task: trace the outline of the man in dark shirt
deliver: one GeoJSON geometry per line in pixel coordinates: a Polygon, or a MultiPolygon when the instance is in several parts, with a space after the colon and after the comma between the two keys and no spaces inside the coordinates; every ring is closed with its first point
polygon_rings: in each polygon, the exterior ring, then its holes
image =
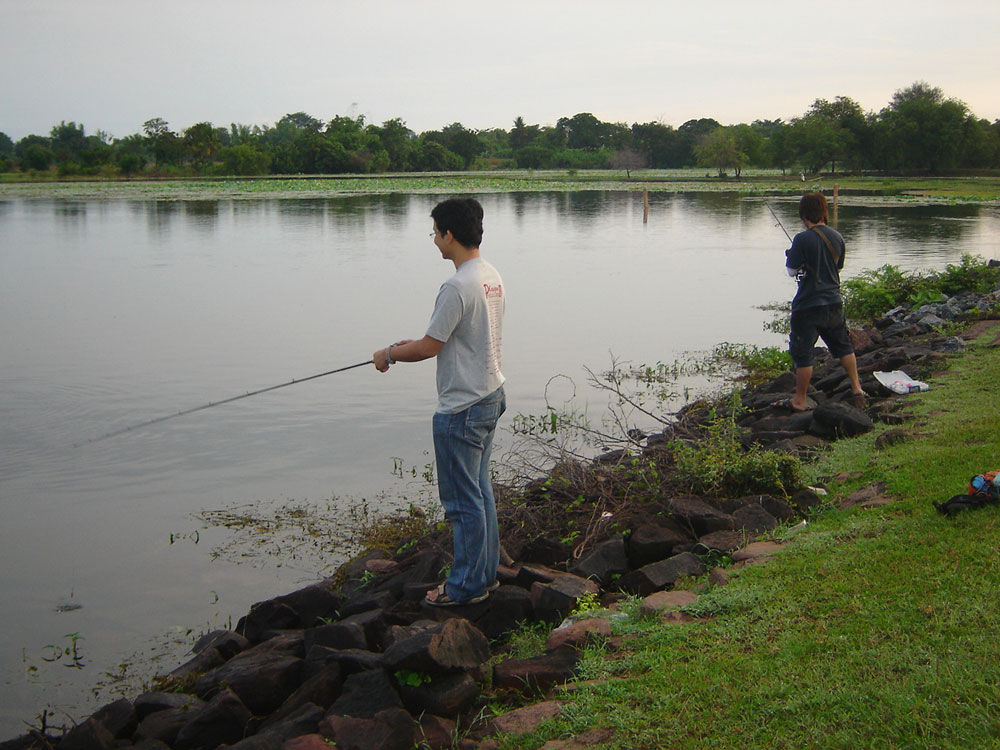
{"type": "Polygon", "coordinates": [[[807,392],[813,373],[813,348],[818,338],[822,337],[832,355],[839,358],[852,385],[851,404],[864,409],[864,393],[859,382],[856,359],[846,325],[840,289],[839,271],[844,265],[845,245],[843,237],[828,225],[828,205],[825,197],[819,193],[807,193],[799,202],[799,215],[806,229],[794,237],[791,248],[786,251],[786,270],[798,280],[798,289],[791,306],[791,329],[789,350],[795,366],[796,382],[795,394],[786,404],[795,411],[807,410],[807,392]]]}

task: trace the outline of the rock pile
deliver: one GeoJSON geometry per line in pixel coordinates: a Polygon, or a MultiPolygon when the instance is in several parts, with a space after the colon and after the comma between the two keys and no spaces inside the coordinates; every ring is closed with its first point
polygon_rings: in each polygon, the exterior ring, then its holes
{"type": "MultiPolygon", "coordinates": [[[[607,620],[587,622],[555,632],[544,656],[501,661],[488,674],[491,647],[524,620],[558,624],[589,594],[609,605],[627,593],[643,596],[671,590],[679,580],[704,574],[707,566],[695,552],[734,551],[759,533],[797,515],[795,505],[774,497],[754,496],[713,504],[695,497],[679,497],[657,507],[624,534],[615,534],[564,570],[535,563],[500,567],[498,587],[484,603],[450,608],[429,608],[420,601],[448,560],[437,548],[419,546],[389,561],[374,552],[352,561],[346,583],[334,587],[331,579],[254,605],[234,630],[208,633],[195,644],[192,658],[165,677],[163,690],[108,704],[57,740],[33,734],[2,744],[2,750],[127,750],[212,750],[220,746],[243,750],[308,750],[332,739],[338,748],[410,748],[421,742],[432,748],[451,747],[457,721],[469,727],[484,680],[497,689],[534,694],[573,678],[581,647],[591,639],[611,636],[607,620]]],[[[494,728],[484,724],[480,736],[494,728]]]]}

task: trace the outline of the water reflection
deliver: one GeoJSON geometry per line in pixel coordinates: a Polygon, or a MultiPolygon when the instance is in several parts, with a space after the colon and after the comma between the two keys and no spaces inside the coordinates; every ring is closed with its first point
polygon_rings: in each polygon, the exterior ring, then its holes
{"type": "Polygon", "coordinates": [[[132,201],[127,204],[133,214],[144,218],[147,229],[151,235],[164,235],[168,233],[174,220],[181,215],[182,205],[180,201],[157,200],[155,201],[132,201]]]}
{"type": "Polygon", "coordinates": [[[89,203],[82,201],[64,201],[54,204],[53,209],[53,213],[56,218],[70,221],[74,221],[86,218],[89,203]]]}
{"type": "Polygon", "coordinates": [[[220,201],[214,200],[192,200],[183,202],[183,212],[186,218],[191,219],[190,223],[192,227],[202,230],[213,230],[216,226],[219,214],[220,201]]]}
{"type": "Polygon", "coordinates": [[[983,207],[975,205],[950,206],[946,212],[937,206],[864,206],[850,207],[849,211],[841,210],[841,230],[846,233],[855,232],[871,241],[888,242],[906,242],[921,243],[929,241],[935,243],[961,242],[982,216],[983,207]]]}

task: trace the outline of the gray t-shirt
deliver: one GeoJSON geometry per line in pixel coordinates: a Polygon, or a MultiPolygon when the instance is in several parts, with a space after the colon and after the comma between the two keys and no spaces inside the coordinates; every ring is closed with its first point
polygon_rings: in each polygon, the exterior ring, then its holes
{"type": "Polygon", "coordinates": [[[441,286],[426,334],[444,344],[437,357],[437,385],[439,400],[437,411],[441,413],[456,413],[465,409],[498,389],[505,381],[501,368],[502,330],[505,307],[505,292],[500,274],[482,258],[473,258],[460,266],[454,275],[441,286]]]}

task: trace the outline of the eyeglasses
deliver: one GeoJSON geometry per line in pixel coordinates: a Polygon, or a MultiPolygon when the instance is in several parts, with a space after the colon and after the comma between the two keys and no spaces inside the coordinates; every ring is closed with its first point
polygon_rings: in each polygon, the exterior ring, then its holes
{"type": "Polygon", "coordinates": [[[428,236],[432,238],[436,236],[437,234],[437,232],[436,231],[432,231],[428,236]]]}

